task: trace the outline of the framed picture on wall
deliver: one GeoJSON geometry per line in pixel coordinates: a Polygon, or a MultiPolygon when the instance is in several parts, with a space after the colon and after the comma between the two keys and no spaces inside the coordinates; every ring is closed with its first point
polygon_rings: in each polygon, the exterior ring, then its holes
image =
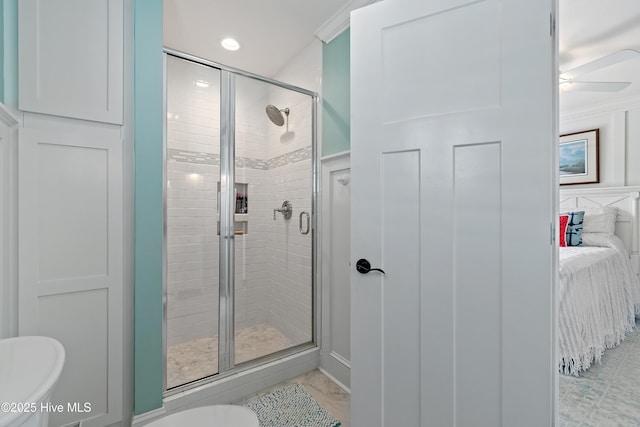
{"type": "Polygon", "coordinates": [[[562,135],[560,136],[559,145],[559,179],[560,185],[590,184],[599,182],[599,161],[598,157],[599,149],[599,128],[586,131],[562,135]]]}

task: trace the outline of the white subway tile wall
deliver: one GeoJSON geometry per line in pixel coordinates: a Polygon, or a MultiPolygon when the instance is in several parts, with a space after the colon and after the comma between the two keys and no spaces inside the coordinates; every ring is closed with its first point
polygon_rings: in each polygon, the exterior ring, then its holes
{"type": "Polygon", "coordinates": [[[218,331],[218,243],[216,210],[217,200],[217,182],[219,178],[219,166],[190,163],[168,160],[167,165],[167,331],[167,344],[170,346],[194,339],[216,335],[218,331]]]}
{"type": "MultiPolygon", "coordinates": [[[[311,235],[301,235],[298,226],[300,211],[311,212],[312,178],[311,97],[238,76],[236,101],[236,182],[247,184],[248,213],[236,217],[236,230],[242,227],[244,234],[236,234],[235,293],[235,321],[236,331],[264,324],[274,327],[294,345],[312,341],[311,235]],[[264,110],[267,104],[290,108],[289,127],[277,127],[268,120],[264,110]],[[273,209],[281,206],[284,199],[293,203],[293,217],[286,221],[279,212],[273,220],[273,209]]],[[[212,338],[218,335],[218,283],[217,184],[220,180],[219,133],[219,75],[217,71],[171,57],[168,66],[167,161],[167,281],[168,293],[167,316],[167,346],[173,346],[204,338],[212,338]],[[210,86],[203,88],[194,83],[206,80],[210,86]]],[[[236,348],[244,344],[236,341],[236,348]]]]}
{"type": "MultiPolygon", "coordinates": [[[[299,231],[299,214],[304,211],[311,213],[311,162],[307,160],[283,166],[270,170],[275,187],[273,191],[274,203],[283,200],[290,200],[293,206],[293,215],[290,221],[284,221],[280,216],[275,223],[273,243],[270,248],[273,259],[269,269],[273,301],[270,312],[270,323],[291,340],[293,345],[309,342],[312,337],[312,308],[311,233],[303,236],[299,231]]],[[[306,226],[305,220],[302,226],[306,226]]]]}

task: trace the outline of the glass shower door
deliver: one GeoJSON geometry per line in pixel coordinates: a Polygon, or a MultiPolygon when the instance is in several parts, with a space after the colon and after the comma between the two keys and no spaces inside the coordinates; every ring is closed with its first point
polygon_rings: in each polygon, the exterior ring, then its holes
{"type": "Polygon", "coordinates": [[[296,351],[312,344],[314,335],[313,220],[315,94],[187,56],[166,53],[166,75],[165,248],[165,333],[166,391],[219,374],[223,376],[296,351]]]}
{"type": "Polygon", "coordinates": [[[249,77],[235,76],[235,194],[236,198],[235,223],[234,364],[240,364],[312,341],[312,234],[310,230],[312,207],[312,109],[313,104],[310,96],[249,77]]]}
{"type": "Polygon", "coordinates": [[[167,55],[166,103],[167,107],[166,130],[166,262],[166,368],[166,390],[218,373],[219,285],[219,242],[216,207],[220,176],[220,70],[167,55]]]}

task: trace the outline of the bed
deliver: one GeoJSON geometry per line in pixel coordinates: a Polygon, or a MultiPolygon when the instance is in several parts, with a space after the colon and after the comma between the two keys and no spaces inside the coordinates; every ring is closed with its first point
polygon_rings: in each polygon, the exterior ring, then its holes
{"type": "Polygon", "coordinates": [[[560,212],[584,212],[583,246],[560,247],[558,325],[558,363],[560,372],[576,376],[600,360],[605,350],[619,345],[626,333],[635,327],[635,318],[640,315],[640,282],[638,278],[638,201],[640,197],[640,187],[619,187],[611,188],[568,190],[560,190],[560,212]]]}

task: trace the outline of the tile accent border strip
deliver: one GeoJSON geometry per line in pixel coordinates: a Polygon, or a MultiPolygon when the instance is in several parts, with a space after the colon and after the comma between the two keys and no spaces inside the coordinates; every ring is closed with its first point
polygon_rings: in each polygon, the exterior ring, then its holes
{"type": "MultiPolygon", "coordinates": [[[[310,159],[313,152],[310,145],[267,160],[244,157],[240,157],[236,158],[236,167],[263,170],[269,170],[285,166],[305,160],[310,159]]],[[[201,164],[220,166],[220,154],[197,152],[183,150],[167,149],[167,160],[179,162],[201,164]]]]}

